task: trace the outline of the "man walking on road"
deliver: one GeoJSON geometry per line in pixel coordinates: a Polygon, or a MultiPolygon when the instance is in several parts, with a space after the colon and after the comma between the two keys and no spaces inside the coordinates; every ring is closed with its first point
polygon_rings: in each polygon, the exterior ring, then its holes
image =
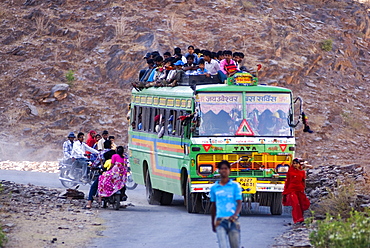
{"type": "Polygon", "coordinates": [[[220,248],[227,248],[229,243],[231,248],[240,248],[240,226],[238,219],[242,206],[242,193],[240,185],[229,178],[230,172],[230,162],[223,160],[217,165],[221,179],[212,186],[210,191],[211,197],[211,209],[212,225],[213,231],[217,233],[218,242],[220,248]]]}

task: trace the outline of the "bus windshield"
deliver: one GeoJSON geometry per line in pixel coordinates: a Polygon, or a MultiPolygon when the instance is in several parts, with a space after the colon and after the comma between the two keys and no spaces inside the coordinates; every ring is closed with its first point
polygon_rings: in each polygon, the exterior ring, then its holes
{"type": "Polygon", "coordinates": [[[201,117],[199,129],[199,136],[234,136],[236,129],[240,124],[242,120],[243,114],[242,97],[242,93],[204,93],[202,94],[198,94],[198,99],[200,107],[200,115],[201,117]]]}
{"type": "Polygon", "coordinates": [[[200,112],[200,118],[199,131],[194,134],[196,136],[292,136],[292,129],[289,127],[287,119],[291,105],[291,98],[289,93],[250,93],[246,92],[244,101],[246,106],[243,105],[243,93],[201,93],[197,94],[200,112]]]}
{"type": "Polygon", "coordinates": [[[254,136],[293,136],[293,130],[289,127],[288,123],[288,119],[289,111],[291,107],[291,99],[290,94],[286,93],[247,93],[245,97],[246,109],[246,119],[248,124],[251,129],[254,136]]]}

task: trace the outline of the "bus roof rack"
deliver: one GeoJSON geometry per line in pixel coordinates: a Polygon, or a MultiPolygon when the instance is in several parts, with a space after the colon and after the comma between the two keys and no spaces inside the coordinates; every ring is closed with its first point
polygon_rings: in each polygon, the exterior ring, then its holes
{"type": "Polygon", "coordinates": [[[204,75],[184,75],[181,81],[181,82],[178,83],[178,85],[183,86],[201,85],[214,84],[223,84],[223,82],[219,79],[217,75],[212,75],[209,77],[208,77],[204,75]]]}
{"type": "MultiPolygon", "coordinates": [[[[178,83],[178,85],[183,86],[201,85],[214,84],[222,84],[225,83],[221,81],[217,75],[212,75],[208,77],[204,75],[187,75],[185,74],[182,78],[181,82],[178,83]]],[[[227,78],[227,84],[230,85],[251,86],[259,85],[258,84],[258,78],[254,75],[250,73],[246,72],[239,72],[237,73],[236,73],[232,76],[227,78]]]]}

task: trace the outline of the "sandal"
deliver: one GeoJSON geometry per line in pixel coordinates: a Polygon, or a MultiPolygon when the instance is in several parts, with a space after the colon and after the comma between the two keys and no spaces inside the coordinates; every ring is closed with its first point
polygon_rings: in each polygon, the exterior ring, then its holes
{"type": "Polygon", "coordinates": [[[91,206],[86,206],[84,207],[83,208],[83,209],[87,209],[90,210],[91,208],[91,206]]]}

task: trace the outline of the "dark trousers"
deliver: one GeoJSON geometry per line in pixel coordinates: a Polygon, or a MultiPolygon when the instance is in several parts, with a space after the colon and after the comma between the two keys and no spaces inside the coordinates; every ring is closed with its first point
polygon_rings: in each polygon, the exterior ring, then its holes
{"type": "Polygon", "coordinates": [[[88,200],[94,201],[93,200],[93,196],[96,196],[97,194],[98,187],[99,177],[97,177],[91,186],[89,191],[88,200]]]}

